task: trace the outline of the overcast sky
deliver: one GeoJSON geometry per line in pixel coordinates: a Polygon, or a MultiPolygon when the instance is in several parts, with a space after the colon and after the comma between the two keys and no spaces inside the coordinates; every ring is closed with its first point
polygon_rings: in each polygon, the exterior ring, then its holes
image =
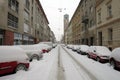
{"type": "Polygon", "coordinates": [[[40,0],[40,2],[48,19],[49,23],[49,25],[51,29],[54,33],[57,40],[60,40],[63,34],[63,16],[64,14],[68,14],[69,16],[69,18],[70,20],[73,15],[80,1],[81,0],[40,0]],[[62,9],[61,13],[60,10],[60,9],[62,9]]]}

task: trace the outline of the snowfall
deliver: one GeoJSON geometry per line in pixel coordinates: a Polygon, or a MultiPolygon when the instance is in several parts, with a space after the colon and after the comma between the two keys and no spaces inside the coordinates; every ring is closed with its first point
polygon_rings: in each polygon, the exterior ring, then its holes
{"type": "Polygon", "coordinates": [[[53,49],[48,53],[43,54],[44,57],[40,60],[39,61],[35,60],[34,59],[31,63],[30,61],[30,66],[28,71],[21,71],[23,70],[16,72],[18,73],[12,74],[11,74],[0,77],[0,80],[120,80],[120,71],[115,70],[111,67],[109,63],[100,63],[91,59],[87,58],[87,56],[85,56],[78,54],[77,53],[72,51],[71,49],[67,49],[66,47],[59,45],[57,47],[53,49]]]}

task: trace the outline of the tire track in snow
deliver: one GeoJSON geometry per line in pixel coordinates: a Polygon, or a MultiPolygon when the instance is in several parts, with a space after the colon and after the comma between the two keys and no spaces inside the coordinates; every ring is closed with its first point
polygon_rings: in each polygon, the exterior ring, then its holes
{"type": "Polygon", "coordinates": [[[64,67],[63,69],[62,62],[60,56],[60,47],[59,45],[58,52],[58,71],[57,80],[65,80],[64,71],[64,67]]]}
{"type": "MultiPolygon", "coordinates": [[[[65,49],[62,47],[64,51],[68,54],[68,56],[72,57],[71,58],[76,64],[77,66],[78,64],[79,68],[83,68],[82,69],[85,73],[86,74],[88,75],[91,80],[99,80],[90,72],[88,71],[90,70],[88,70],[76,59],[65,49]]],[[[85,79],[83,74],[82,74],[79,72],[81,76],[81,78],[82,76],[84,80],[85,79]]],[[[77,67],[75,68],[78,70],[79,70],[77,67]]]]}

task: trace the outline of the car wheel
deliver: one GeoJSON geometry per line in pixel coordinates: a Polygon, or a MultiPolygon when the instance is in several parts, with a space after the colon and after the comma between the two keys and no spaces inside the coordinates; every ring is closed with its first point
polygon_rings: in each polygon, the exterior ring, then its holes
{"type": "Polygon", "coordinates": [[[115,70],[116,66],[115,61],[113,60],[112,61],[111,59],[110,64],[115,70]]]}
{"type": "Polygon", "coordinates": [[[88,58],[90,58],[90,55],[87,55],[88,58]]]}
{"type": "Polygon", "coordinates": [[[40,60],[40,57],[36,55],[32,57],[31,60],[32,62],[33,59],[40,60]]]}
{"type": "Polygon", "coordinates": [[[26,65],[20,64],[16,67],[15,72],[16,72],[20,70],[25,70],[26,72],[27,68],[24,66],[26,65]]]}
{"type": "Polygon", "coordinates": [[[98,57],[95,59],[99,62],[100,62],[100,58],[98,57]]]}

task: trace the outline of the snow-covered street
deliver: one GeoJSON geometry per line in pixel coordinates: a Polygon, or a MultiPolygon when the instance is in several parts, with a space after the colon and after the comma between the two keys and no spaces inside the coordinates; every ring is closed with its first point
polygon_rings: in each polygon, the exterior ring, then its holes
{"type": "Polygon", "coordinates": [[[16,74],[12,74],[0,77],[0,80],[120,80],[120,71],[115,70],[110,67],[109,63],[107,63],[103,64],[95,61],[91,59],[87,58],[87,56],[85,56],[78,54],[77,53],[72,51],[71,49],[67,49],[67,48],[60,45],[59,44],[56,48],[52,49],[49,53],[45,53],[43,56],[43,58],[39,61],[34,60],[33,62],[30,62],[30,67],[28,71],[18,71],[16,74]]]}

